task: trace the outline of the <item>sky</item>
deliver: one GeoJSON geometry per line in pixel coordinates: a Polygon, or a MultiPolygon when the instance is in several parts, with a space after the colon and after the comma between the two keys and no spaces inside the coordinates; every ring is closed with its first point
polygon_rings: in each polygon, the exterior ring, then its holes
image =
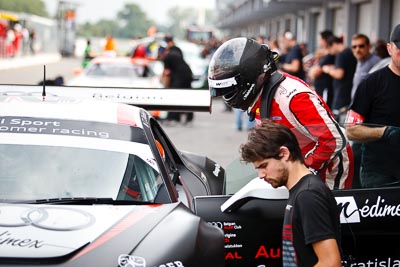
{"type": "MultiPolygon", "coordinates": [[[[159,23],[168,23],[167,13],[168,9],[175,6],[184,7],[203,7],[209,9],[213,9],[215,5],[215,0],[149,0],[63,0],[77,5],[77,23],[91,22],[95,22],[102,18],[107,19],[114,19],[119,11],[121,11],[123,7],[126,3],[136,3],[148,17],[159,23]]],[[[42,0],[46,5],[50,15],[55,15],[57,8],[58,0],[42,0]]]]}

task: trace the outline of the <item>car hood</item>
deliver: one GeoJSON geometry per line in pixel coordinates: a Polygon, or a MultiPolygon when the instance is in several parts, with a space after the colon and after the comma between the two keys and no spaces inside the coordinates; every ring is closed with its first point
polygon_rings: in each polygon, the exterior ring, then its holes
{"type": "Polygon", "coordinates": [[[74,254],[79,250],[79,254],[86,253],[114,239],[124,236],[130,236],[129,242],[122,242],[118,244],[118,251],[122,253],[128,253],[133,250],[142,239],[164,218],[176,208],[177,204],[132,206],[95,205],[91,206],[51,205],[32,205],[0,204],[0,258],[29,258],[33,259],[46,258],[58,258],[74,254]]]}

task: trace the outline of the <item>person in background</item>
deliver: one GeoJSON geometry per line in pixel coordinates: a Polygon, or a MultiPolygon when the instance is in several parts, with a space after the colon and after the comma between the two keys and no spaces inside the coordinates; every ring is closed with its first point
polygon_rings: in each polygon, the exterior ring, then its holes
{"type": "Polygon", "coordinates": [[[106,38],[106,42],[104,46],[104,54],[107,56],[116,56],[116,44],[114,39],[111,35],[107,35],[106,38]]]}
{"type": "Polygon", "coordinates": [[[261,124],[261,119],[268,118],[275,122],[285,125],[294,131],[299,140],[306,165],[317,172],[331,189],[341,189],[350,187],[353,173],[352,156],[351,148],[346,139],[344,131],[334,119],[333,115],[324,100],[302,80],[277,70],[276,61],[278,55],[270,50],[268,46],[259,44],[255,40],[242,37],[231,39],[220,46],[211,59],[209,66],[208,82],[212,98],[221,97],[230,107],[248,111],[250,117],[256,120],[257,125],[261,124]]]}
{"type": "Polygon", "coordinates": [[[346,120],[346,135],[350,140],[362,143],[361,155],[360,178],[360,186],[363,188],[368,188],[388,186],[398,186],[400,183],[400,169],[398,165],[400,161],[400,154],[398,153],[400,149],[400,106],[398,101],[400,98],[400,92],[399,88],[400,80],[400,23],[393,30],[390,36],[390,40],[387,44],[387,48],[391,58],[389,65],[378,70],[368,75],[365,79],[361,81],[355,93],[353,101],[349,108],[346,120]]]}
{"type": "Polygon", "coordinates": [[[23,37],[22,28],[21,24],[17,23],[13,26],[13,29],[15,37],[13,41],[13,44],[14,56],[20,56],[21,54],[21,45],[23,41],[23,37]]]}
{"type": "Polygon", "coordinates": [[[270,37],[268,41],[268,45],[271,51],[272,51],[278,54],[279,56],[279,57],[276,62],[277,68],[280,69],[281,69],[281,64],[283,64],[284,58],[284,54],[282,50],[278,41],[278,38],[272,37],[270,37]]]}
{"type": "Polygon", "coordinates": [[[328,65],[333,65],[335,61],[335,56],[329,53],[328,48],[328,39],[335,35],[333,35],[332,31],[328,30],[320,32],[319,43],[320,50],[317,50],[316,54],[318,57],[318,52],[322,54],[320,57],[310,68],[308,72],[308,76],[310,77],[313,82],[314,87],[316,91],[320,96],[324,98],[330,109],[332,109],[333,93],[333,78],[329,75],[323,72],[323,66],[328,65]]]}
{"type": "Polygon", "coordinates": [[[55,86],[60,86],[64,85],[64,80],[63,76],[60,75],[58,76],[53,79],[47,79],[44,81],[39,82],[38,85],[42,85],[55,86]]]}
{"type": "Polygon", "coordinates": [[[85,68],[88,64],[94,57],[92,50],[91,44],[91,40],[89,39],[87,39],[86,42],[86,46],[84,52],[82,64],[82,67],[85,68]]]}
{"type": "Polygon", "coordinates": [[[266,40],[265,36],[261,35],[258,35],[255,39],[258,43],[263,44],[267,43],[266,42],[266,40]]]}
{"type": "Polygon", "coordinates": [[[36,51],[35,50],[36,33],[35,29],[34,28],[30,28],[29,31],[29,46],[31,54],[34,55],[36,51]]]}
{"type": "Polygon", "coordinates": [[[277,38],[270,37],[268,41],[268,45],[271,51],[278,53],[280,56],[282,53],[280,49],[279,43],[277,39],[277,38]]]}
{"type": "MultiPolygon", "coordinates": [[[[193,80],[193,74],[190,67],[184,59],[183,54],[181,49],[174,44],[172,36],[169,36],[164,39],[168,45],[168,46],[165,52],[166,53],[163,59],[164,67],[162,80],[166,88],[184,88],[186,89],[191,88],[191,84],[193,80]]],[[[166,120],[167,120],[167,123],[172,124],[177,123],[181,121],[181,116],[183,113],[186,117],[184,123],[185,125],[193,121],[194,116],[194,112],[168,112],[166,120]]]]}
{"type": "Polygon", "coordinates": [[[29,48],[29,29],[26,27],[22,27],[22,54],[24,55],[28,54],[29,48]]]}
{"type": "MultiPolygon", "coordinates": [[[[367,76],[369,71],[374,65],[380,61],[380,57],[376,55],[371,53],[371,46],[369,38],[365,34],[357,33],[352,36],[351,44],[352,50],[354,56],[357,60],[357,64],[355,72],[353,78],[353,82],[351,98],[353,99],[356,90],[360,82],[367,76]]],[[[352,142],[352,146],[355,164],[353,180],[353,184],[352,188],[360,188],[359,175],[361,156],[361,143],[357,142],[352,142]]]]}
{"type": "Polygon", "coordinates": [[[351,101],[351,94],[353,78],[356,67],[357,61],[352,52],[351,48],[347,47],[343,42],[343,39],[335,36],[333,36],[328,39],[328,45],[329,53],[335,55],[335,61],[334,65],[324,65],[322,69],[324,73],[330,75],[333,79],[333,92],[332,111],[334,114],[337,121],[342,124],[345,120],[347,109],[351,101]]]}
{"type": "Polygon", "coordinates": [[[373,53],[382,59],[390,57],[389,52],[388,54],[387,45],[386,47],[387,42],[386,41],[382,39],[378,39],[375,44],[374,52],[373,53]]]}
{"type": "Polygon", "coordinates": [[[286,31],[282,36],[282,43],[284,47],[287,52],[284,57],[283,62],[280,67],[284,71],[303,80],[305,79],[305,73],[303,67],[303,50],[297,42],[295,35],[291,31],[286,31]]]}
{"type": "Polygon", "coordinates": [[[243,123],[244,124],[247,131],[248,131],[254,127],[255,125],[255,121],[250,121],[249,115],[244,111],[240,109],[234,109],[235,113],[236,129],[238,131],[242,131],[243,127],[243,123]]]}
{"type": "Polygon", "coordinates": [[[166,42],[167,46],[169,52],[179,53],[183,58],[183,53],[181,49],[180,48],[176,46],[173,36],[167,35],[166,37],[165,35],[164,41],[166,42]]]}
{"type": "Polygon", "coordinates": [[[351,45],[353,54],[357,61],[356,69],[354,73],[353,80],[352,92],[351,96],[353,98],[358,85],[368,74],[369,70],[377,63],[380,61],[380,57],[372,53],[371,52],[371,46],[369,38],[365,34],[357,33],[352,36],[351,45]]]}
{"type": "Polygon", "coordinates": [[[285,126],[263,119],[260,125],[249,132],[247,142],[240,146],[241,160],[247,163],[251,163],[258,172],[258,176],[276,188],[284,186],[289,190],[289,196],[284,215],[282,235],[282,260],[283,266],[318,266],[341,267],[341,232],[339,216],[340,213],[334,195],[322,181],[321,177],[311,172],[304,163],[299,144],[293,132],[285,126]]]}

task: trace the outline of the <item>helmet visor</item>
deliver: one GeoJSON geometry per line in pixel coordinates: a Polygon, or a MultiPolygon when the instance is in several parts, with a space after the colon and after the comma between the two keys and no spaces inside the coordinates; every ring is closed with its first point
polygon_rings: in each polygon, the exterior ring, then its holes
{"type": "Polygon", "coordinates": [[[219,97],[227,94],[231,92],[232,92],[232,86],[234,86],[238,84],[237,80],[237,76],[226,79],[220,80],[214,80],[209,78],[208,81],[211,94],[212,97],[219,97]]]}

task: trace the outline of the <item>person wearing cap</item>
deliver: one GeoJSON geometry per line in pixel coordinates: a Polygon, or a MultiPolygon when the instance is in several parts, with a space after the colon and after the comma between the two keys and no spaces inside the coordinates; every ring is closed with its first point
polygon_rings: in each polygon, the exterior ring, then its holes
{"type": "Polygon", "coordinates": [[[349,139],[353,141],[357,141],[362,143],[362,152],[360,172],[360,184],[362,188],[378,187],[396,185],[400,185],[400,168],[397,166],[400,161],[400,155],[398,152],[400,148],[400,104],[399,106],[400,92],[399,88],[400,82],[400,23],[393,30],[390,36],[390,41],[386,45],[391,58],[389,65],[370,74],[359,84],[355,93],[353,101],[350,105],[346,120],[346,134],[349,139]]]}

